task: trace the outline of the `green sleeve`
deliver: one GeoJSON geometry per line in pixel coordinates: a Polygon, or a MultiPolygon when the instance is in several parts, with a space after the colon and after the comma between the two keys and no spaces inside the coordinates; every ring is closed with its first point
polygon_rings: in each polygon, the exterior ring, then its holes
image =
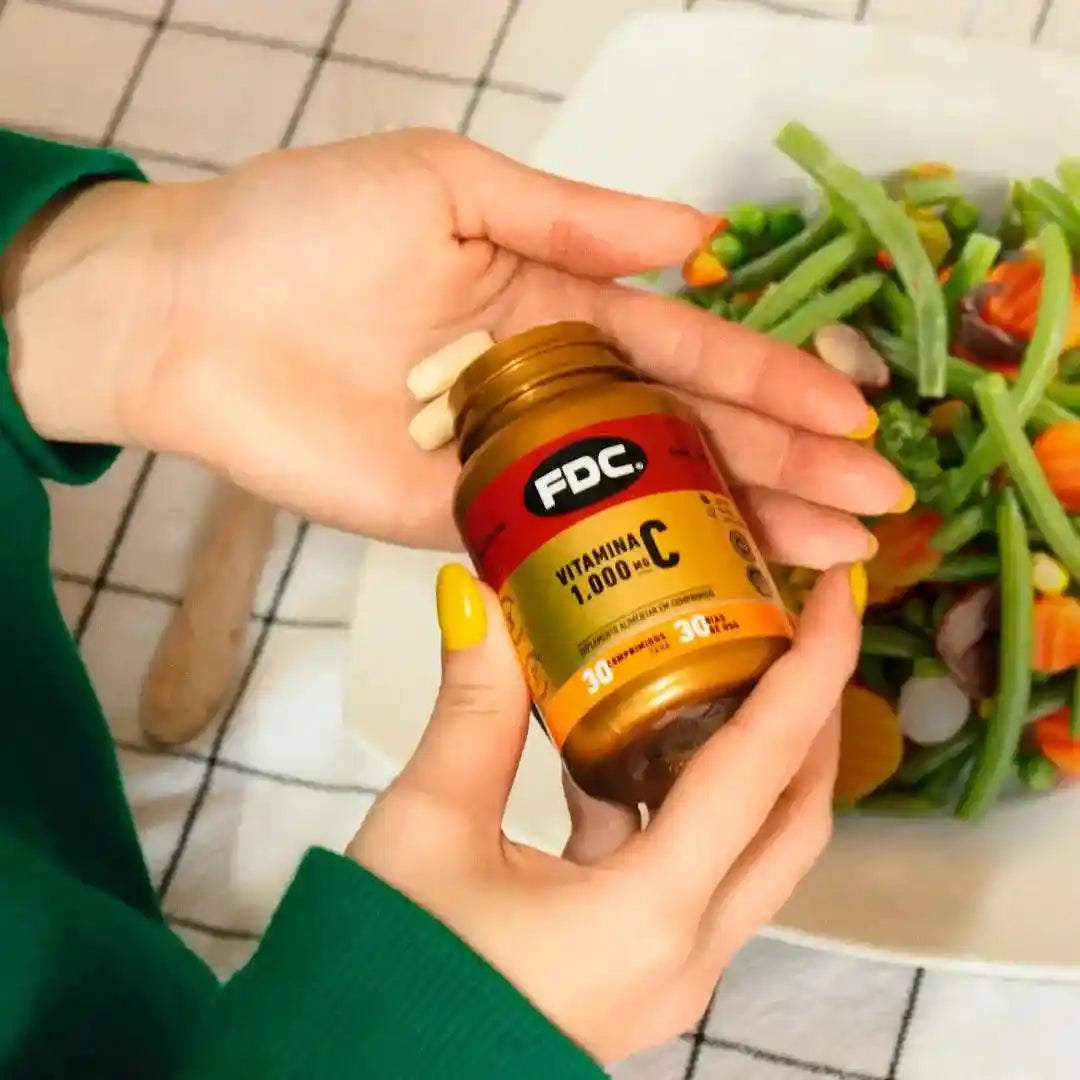
{"type": "Polygon", "coordinates": [[[307,855],[251,963],[227,985],[201,1038],[201,1044],[183,1080],[231,1080],[238,1076],[257,1076],[262,1080],[336,1080],[347,1076],[365,1080],[490,1080],[598,1080],[606,1074],[534,1009],[516,989],[438,922],[373,875],[346,859],[316,848],[307,855]]]}
{"type": "MultiPolygon", "coordinates": [[[[23,226],[55,197],[76,186],[107,179],[146,180],[144,174],[128,156],[106,149],[73,146],[41,139],[0,128],[0,251],[4,250],[23,226]]],[[[96,479],[114,461],[119,449],[111,447],[43,442],[30,428],[14,395],[8,370],[10,343],[0,323],[0,427],[38,475],[65,483],[84,484],[96,479]]],[[[78,372],[79,357],[72,357],[73,374],[78,372]]]]}

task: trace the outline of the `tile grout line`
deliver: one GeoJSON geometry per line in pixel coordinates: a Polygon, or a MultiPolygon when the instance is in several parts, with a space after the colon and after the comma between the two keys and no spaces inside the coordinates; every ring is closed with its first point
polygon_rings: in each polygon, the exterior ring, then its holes
{"type": "Polygon", "coordinates": [[[796,1069],[809,1075],[825,1077],[831,1080],[890,1080],[869,1074],[793,1057],[785,1054],[769,1051],[759,1047],[736,1041],[705,1036],[702,1043],[708,1047],[728,1051],[758,1061],[796,1069]]]}
{"type": "Polygon", "coordinates": [[[115,108],[108,122],[100,145],[110,146],[115,138],[117,132],[127,113],[146,67],[172,13],[176,0],[165,0],[157,18],[153,22],[148,36],[141,49],[115,108]]]}
{"type": "Polygon", "coordinates": [[[1048,21],[1053,8],[1055,0],[1042,0],[1040,8],[1033,25],[1030,37],[1030,43],[1034,45],[1039,43],[1048,21]]]}
{"type": "Polygon", "coordinates": [[[220,940],[233,940],[255,942],[262,936],[259,932],[221,927],[179,915],[166,913],[165,917],[170,924],[195,931],[220,940]]]}
{"type": "Polygon", "coordinates": [[[458,127],[459,134],[468,135],[474,117],[485,90],[491,82],[491,75],[499,55],[521,6],[522,0],[509,0],[502,20],[494,36],[491,46],[475,82],[458,127]]]}
{"type": "Polygon", "coordinates": [[[314,61],[302,86],[298,100],[290,117],[280,143],[281,149],[290,146],[327,60],[331,53],[336,39],[350,7],[351,0],[338,0],[337,6],[334,12],[321,45],[314,57],[314,61]]]}
{"type": "Polygon", "coordinates": [[[159,899],[163,900],[174,879],[181,860],[187,848],[195,822],[205,802],[225,738],[253,677],[274,624],[274,619],[294,570],[308,530],[308,522],[302,521],[285,564],[276,584],[267,619],[261,626],[230,702],[220,721],[209,752],[201,781],[186,815],[176,844],[164,871],[157,891],[159,899]]]}
{"type": "Polygon", "coordinates": [[[917,1009],[922,987],[926,972],[924,968],[918,967],[914,974],[901,1020],[886,1080],[897,1080],[900,1067],[914,1016],[917,1009]]]}
{"type": "MultiPolygon", "coordinates": [[[[216,768],[226,771],[260,779],[286,787],[294,787],[329,794],[377,796],[383,789],[371,784],[357,784],[331,781],[322,781],[261,768],[220,756],[216,759],[216,768]]],[[[193,764],[208,764],[209,754],[179,746],[156,745],[123,739],[113,739],[118,750],[133,753],[143,757],[183,760],[193,764]]]]}
{"type": "MultiPolygon", "coordinates": [[[[718,998],[719,984],[709,1001],[708,1005],[691,1037],[691,1048],[683,1078],[683,1080],[695,1080],[703,1047],[705,1043],[707,1026],[713,1013],[718,998]]],[[[688,0],[688,11],[694,0],[688,0]]]]}
{"type": "Polygon", "coordinates": [[[101,595],[105,590],[108,578],[133,519],[136,508],[146,487],[156,458],[148,452],[133,482],[98,570],[90,586],[91,590],[72,633],[77,645],[81,645],[89,626],[101,595]]]}

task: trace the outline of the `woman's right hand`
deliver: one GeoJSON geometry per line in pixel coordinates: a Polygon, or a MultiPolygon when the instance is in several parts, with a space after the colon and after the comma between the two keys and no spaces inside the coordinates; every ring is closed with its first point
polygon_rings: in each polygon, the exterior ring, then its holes
{"type": "Polygon", "coordinates": [[[551,1021],[601,1063],[609,1064],[689,1030],[705,1010],[721,973],[739,947],[775,915],[824,848],[831,832],[831,801],[838,754],[838,702],[856,664],[866,585],[862,565],[835,568],[823,576],[801,615],[793,647],[764,677],[744,707],[688,764],[662,808],[644,829],[635,811],[597,803],[569,790],[573,832],[562,859],[513,842],[502,833],[504,811],[528,730],[529,704],[517,660],[492,593],[455,563],[440,573],[437,602],[444,644],[444,679],[433,717],[417,752],[396,782],[380,797],[348,850],[353,858],[442,921],[505,976],[551,1021]]]}

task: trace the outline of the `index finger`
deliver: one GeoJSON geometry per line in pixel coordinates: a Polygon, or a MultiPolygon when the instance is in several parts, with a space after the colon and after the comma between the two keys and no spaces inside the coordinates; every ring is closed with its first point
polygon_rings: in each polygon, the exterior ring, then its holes
{"type": "Polygon", "coordinates": [[[601,289],[596,308],[596,323],[626,349],[640,369],[657,380],[705,398],[723,400],[773,417],[790,425],[826,434],[852,437],[872,434],[877,417],[853,383],[807,352],[706,312],[680,300],[615,285],[601,289]]]}
{"type": "Polygon", "coordinates": [[[840,567],[824,575],[805,607],[792,649],[769,669],[743,707],[690,761],[647,830],[625,849],[629,858],[639,860],[652,876],[665,882],[674,900],[704,909],[717,887],[761,829],[770,812],[801,767],[816,737],[826,724],[854,670],[860,641],[860,614],[853,596],[851,567],[840,567]]]}

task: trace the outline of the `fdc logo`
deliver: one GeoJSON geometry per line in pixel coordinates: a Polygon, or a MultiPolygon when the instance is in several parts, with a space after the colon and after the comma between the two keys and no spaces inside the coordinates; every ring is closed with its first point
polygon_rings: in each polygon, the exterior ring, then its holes
{"type": "Polygon", "coordinates": [[[524,500],[527,509],[537,516],[556,516],[580,510],[622,491],[631,486],[647,467],[647,458],[643,448],[628,440],[601,436],[580,440],[562,448],[544,460],[532,473],[525,487],[524,500]]]}

